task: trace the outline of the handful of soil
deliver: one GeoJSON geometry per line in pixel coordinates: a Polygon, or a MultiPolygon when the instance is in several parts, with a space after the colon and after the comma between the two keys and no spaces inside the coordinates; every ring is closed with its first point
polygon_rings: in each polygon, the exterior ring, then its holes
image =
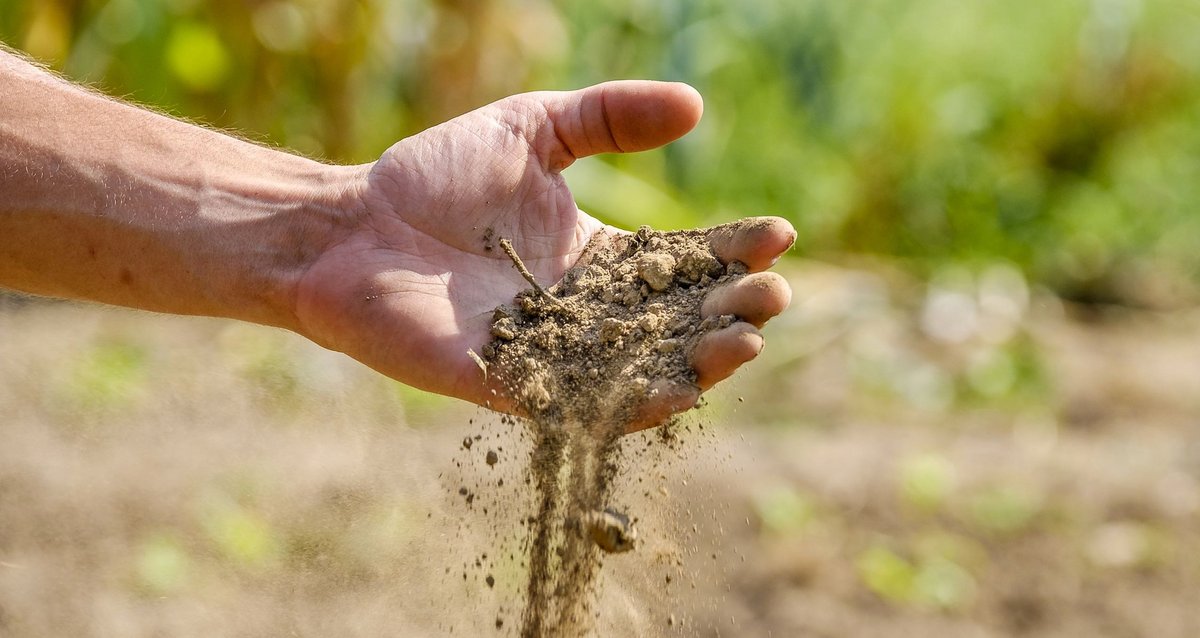
{"type": "Polygon", "coordinates": [[[495,310],[491,332],[494,339],[484,347],[481,362],[524,416],[535,441],[531,469],[539,510],[530,518],[529,579],[521,636],[580,635],[589,627],[592,588],[602,551],[623,552],[632,549],[636,533],[626,516],[609,507],[610,484],[617,471],[618,439],[658,394],[696,383],[690,355],[703,335],[736,322],[734,315],[701,317],[702,303],[710,289],[745,276],[746,267],[737,261],[722,265],[709,245],[710,235],[727,229],[660,232],[644,226],[631,235],[596,235],[576,265],[549,290],[540,287],[504,238],[500,243],[532,286],[495,310]]]}
{"type": "MultiPolygon", "coordinates": [[[[535,422],[625,426],[637,417],[637,407],[671,384],[692,385],[697,378],[689,360],[698,339],[711,330],[726,327],[737,319],[731,315],[701,318],[701,306],[708,291],[714,286],[740,278],[747,270],[739,261],[723,265],[708,246],[708,231],[658,232],[645,225],[633,235],[598,236],[560,282],[545,291],[518,265],[535,287],[517,294],[513,304],[498,307],[493,313],[492,340],[482,351],[489,373],[495,375],[522,412],[535,422]]],[[[500,242],[519,265],[519,259],[504,239],[500,242]]]]}

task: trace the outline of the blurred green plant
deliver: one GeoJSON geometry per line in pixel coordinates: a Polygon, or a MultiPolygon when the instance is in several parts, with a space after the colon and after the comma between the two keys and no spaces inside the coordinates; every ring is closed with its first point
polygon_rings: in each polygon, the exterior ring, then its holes
{"type": "Polygon", "coordinates": [[[803,533],[817,516],[816,506],[811,497],[792,487],[782,486],[759,493],[755,496],[753,504],[764,532],[781,536],[791,536],[803,533]]]}
{"type": "Polygon", "coordinates": [[[137,550],[135,569],[137,586],[149,595],[158,596],[171,593],[183,586],[188,576],[190,561],[185,550],[176,538],[168,534],[156,534],[144,540],[137,550]]]}
{"type": "Polygon", "coordinates": [[[128,407],[137,401],[144,389],[147,380],[146,365],[147,355],[143,346],[122,340],[99,341],[84,353],[73,365],[62,388],[62,393],[71,404],[90,409],[115,409],[128,407]]]}
{"type": "Polygon", "coordinates": [[[914,560],[905,557],[888,547],[886,543],[880,542],[871,545],[858,556],[856,566],[859,577],[867,588],[881,598],[893,604],[921,609],[948,611],[962,610],[973,602],[977,591],[976,579],[966,568],[949,556],[934,552],[928,552],[914,560]]]}
{"type": "Polygon", "coordinates": [[[955,488],[956,473],[953,464],[943,456],[931,453],[910,456],[902,460],[899,469],[899,489],[902,502],[922,512],[931,513],[939,509],[955,488]]]}
{"type": "Polygon", "coordinates": [[[251,570],[258,570],[276,565],[283,549],[279,532],[265,514],[259,499],[265,498],[262,492],[264,488],[263,479],[251,472],[229,474],[198,499],[196,515],[208,540],[220,555],[236,567],[251,570]]]}
{"type": "MultiPolygon", "coordinates": [[[[526,89],[574,87],[622,76],[688,80],[707,97],[707,116],[695,133],[664,151],[586,161],[568,174],[585,209],[623,225],[691,226],[749,213],[782,213],[798,225],[801,250],[809,253],[868,252],[898,256],[928,276],[945,264],[1012,263],[1030,278],[1074,298],[1168,306],[1196,300],[1200,269],[1200,120],[1194,117],[1200,98],[1200,6],[1193,0],[1083,0],[968,3],[946,0],[840,2],[836,0],[668,1],[363,0],[19,0],[0,4],[0,38],[78,79],[167,110],[335,161],[369,162],[397,138],[504,95],[526,89]]],[[[980,387],[998,387],[999,368],[992,368],[980,387]]]]}
{"type": "Polygon", "coordinates": [[[209,538],[222,555],[238,567],[257,568],[269,564],[276,559],[279,553],[279,544],[275,534],[268,522],[254,511],[228,503],[215,504],[205,512],[203,524],[209,538]]]}
{"type": "Polygon", "coordinates": [[[297,368],[297,363],[287,347],[288,339],[281,333],[265,332],[247,324],[231,324],[220,333],[218,343],[223,355],[246,380],[252,383],[281,407],[297,408],[295,400],[302,389],[297,368]]]}
{"type": "Polygon", "coordinates": [[[1042,510],[1042,498],[1038,494],[1016,485],[998,485],[980,491],[969,498],[966,504],[966,514],[968,521],[983,531],[1002,535],[1020,533],[1031,524],[1042,510]]]}

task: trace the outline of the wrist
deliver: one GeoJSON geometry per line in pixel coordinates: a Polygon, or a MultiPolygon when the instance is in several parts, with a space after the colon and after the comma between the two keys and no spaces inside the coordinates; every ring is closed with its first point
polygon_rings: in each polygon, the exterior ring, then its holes
{"type": "Polygon", "coordinates": [[[228,221],[237,240],[232,252],[234,272],[225,280],[234,283],[222,303],[224,316],[304,332],[296,311],[299,285],[305,274],[324,252],[350,235],[357,216],[358,186],[363,174],[363,167],[330,165],[270,150],[276,156],[268,162],[271,169],[246,178],[234,177],[225,187],[210,191],[208,201],[214,211],[226,210],[231,200],[239,210],[228,221]]]}

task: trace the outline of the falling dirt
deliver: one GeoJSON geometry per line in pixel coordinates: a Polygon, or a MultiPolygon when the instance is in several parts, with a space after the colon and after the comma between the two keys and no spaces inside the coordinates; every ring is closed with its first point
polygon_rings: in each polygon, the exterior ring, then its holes
{"type": "Polygon", "coordinates": [[[690,362],[693,349],[704,335],[737,321],[732,315],[702,317],[702,303],[710,289],[742,277],[747,269],[739,262],[721,264],[710,246],[709,237],[729,230],[661,232],[645,227],[631,235],[598,235],[560,282],[548,289],[540,288],[505,238],[499,243],[533,287],[494,311],[491,342],[484,348],[481,363],[522,415],[534,443],[530,467],[536,512],[528,520],[528,580],[520,636],[581,636],[590,629],[595,583],[604,553],[636,550],[637,530],[629,516],[611,507],[612,482],[619,468],[620,438],[633,424],[643,424],[655,407],[693,394],[696,377],[690,362]]]}

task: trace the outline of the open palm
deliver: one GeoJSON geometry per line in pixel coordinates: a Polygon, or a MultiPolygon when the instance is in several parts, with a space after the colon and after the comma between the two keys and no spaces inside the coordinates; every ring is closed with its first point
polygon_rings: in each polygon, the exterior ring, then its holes
{"type": "MultiPolygon", "coordinates": [[[[498,239],[508,238],[536,278],[547,286],[560,278],[598,231],[620,232],[579,211],[560,172],[577,158],[596,153],[633,151],[656,147],[680,136],[695,126],[701,111],[699,96],[686,85],[646,82],[614,82],[574,92],[524,94],[504,99],[398,142],[371,166],[362,168],[341,236],[325,249],[300,283],[297,312],[308,337],[352,356],[387,375],[420,388],[508,410],[507,402],[491,393],[467,350],[479,350],[488,341],[492,310],[528,286],[499,247],[498,239]]],[[[749,318],[698,347],[694,362],[704,387],[727,375],[762,348],[755,327],[785,307],[790,293],[782,279],[764,272],[719,295],[710,310],[749,318]]],[[[719,232],[713,242],[725,259],[738,259],[761,271],[793,241],[793,230],[781,219],[747,233],[719,232]]],[[[699,388],[676,394],[653,414],[654,420],[694,404],[699,388]]]]}

